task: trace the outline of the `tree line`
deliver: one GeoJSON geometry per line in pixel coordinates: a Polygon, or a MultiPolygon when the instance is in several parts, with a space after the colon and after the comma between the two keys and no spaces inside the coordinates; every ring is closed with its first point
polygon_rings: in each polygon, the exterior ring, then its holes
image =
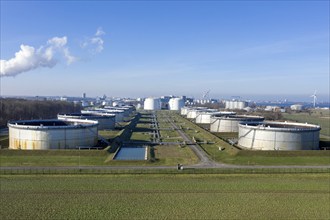
{"type": "Polygon", "coordinates": [[[57,114],[62,114],[69,113],[78,112],[82,109],[80,104],[75,104],[70,102],[60,101],[50,101],[30,100],[11,98],[0,98],[0,127],[6,127],[8,121],[15,120],[19,120],[42,119],[50,119],[57,118],[57,114]]]}

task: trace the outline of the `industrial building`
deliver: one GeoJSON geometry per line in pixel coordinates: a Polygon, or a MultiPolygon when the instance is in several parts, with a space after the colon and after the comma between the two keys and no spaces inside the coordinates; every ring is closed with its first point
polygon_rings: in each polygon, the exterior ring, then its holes
{"type": "Polygon", "coordinates": [[[291,104],[290,109],[294,111],[299,111],[303,110],[303,105],[299,104],[293,104],[295,105],[292,105],[291,104]]]}
{"type": "Polygon", "coordinates": [[[70,121],[74,121],[77,119],[85,119],[98,121],[99,124],[98,127],[99,130],[111,130],[115,128],[115,124],[116,122],[115,118],[115,114],[99,113],[101,114],[90,114],[76,113],[72,113],[70,114],[58,114],[58,116],[57,116],[59,120],[70,121]]]}
{"type": "Polygon", "coordinates": [[[277,122],[270,121],[266,121],[262,123],[250,122],[241,122],[239,125],[239,134],[238,145],[244,148],[258,150],[319,150],[319,136],[320,126],[308,124],[299,123],[277,122]]]}
{"type": "Polygon", "coordinates": [[[9,149],[36,150],[61,149],[75,149],[81,147],[92,147],[96,145],[98,140],[98,121],[77,119],[70,121],[64,121],[54,119],[56,120],[35,120],[13,121],[8,123],[9,133],[9,149]]]}
{"type": "Polygon", "coordinates": [[[160,110],[161,108],[161,102],[159,98],[152,98],[148,97],[150,98],[146,98],[144,102],[144,110],[160,110]]]}
{"type": "Polygon", "coordinates": [[[238,124],[241,122],[259,122],[264,120],[264,117],[257,116],[243,115],[229,115],[225,116],[219,116],[221,117],[215,116],[211,117],[211,121],[210,130],[212,132],[238,132],[238,124]]]}

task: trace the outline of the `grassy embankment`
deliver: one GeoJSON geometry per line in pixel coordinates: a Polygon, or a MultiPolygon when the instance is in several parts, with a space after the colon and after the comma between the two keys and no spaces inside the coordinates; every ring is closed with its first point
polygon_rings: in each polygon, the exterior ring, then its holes
{"type": "MultiPolygon", "coordinates": [[[[181,127],[186,134],[192,138],[193,137],[199,144],[210,156],[213,160],[220,162],[232,164],[263,165],[330,165],[330,151],[260,151],[240,150],[224,141],[213,134],[203,129],[197,125],[186,119],[178,115],[176,115],[177,124],[181,127]],[[222,151],[218,150],[221,146],[222,151]]],[[[230,137],[234,134],[229,134],[230,137]]]]}
{"type": "Polygon", "coordinates": [[[150,175],[46,175],[42,176],[28,175],[2,175],[0,179],[1,187],[1,203],[0,207],[1,219],[133,219],[281,219],[330,219],[330,201],[329,174],[260,174],[202,175],[150,175]]]}

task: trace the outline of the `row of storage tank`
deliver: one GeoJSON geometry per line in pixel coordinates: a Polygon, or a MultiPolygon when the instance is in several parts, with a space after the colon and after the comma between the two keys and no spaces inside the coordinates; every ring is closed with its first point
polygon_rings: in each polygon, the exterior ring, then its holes
{"type": "MultiPolygon", "coordinates": [[[[160,98],[146,98],[144,102],[144,110],[160,110],[162,105],[161,100],[160,98]]],[[[183,98],[171,98],[168,103],[168,109],[171,110],[175,110],[177,111],[180,110],[183,106],[184,108],[185,102],[183,98]]]]}
{"type": "Polygon", "coordinates": [[[237,143],[239,147],[257,150],[319,150],[319,132],[321,128],[317,125],[298,123],[269,121],[265,121],[263,117],[247,115],[238,115],[234,112],[221,112],[214,110],[201,107],[197,108],[185,107],[181,109],[181,114],[199,124],[205,124],[209,125],[209,130],[212,132],[238,132],[238,139],[237,143]]]}
{"type": "Polygon", "coordinates": [[[113,130],[116,124],[123,121],[125,117],[129,116],[134,111],[134,107],[128,106],[118,108],[112,107],[97,108],[85,110],[83,110],[79,113],[65,114],[59,114],[57,119],[41,120],[25,120],[8,122],[9,134],[9,149],[39,150],[54,149],[75,149],[79,148],[92,147],[96,145],[98,141],[98,130],[113,130]]]}

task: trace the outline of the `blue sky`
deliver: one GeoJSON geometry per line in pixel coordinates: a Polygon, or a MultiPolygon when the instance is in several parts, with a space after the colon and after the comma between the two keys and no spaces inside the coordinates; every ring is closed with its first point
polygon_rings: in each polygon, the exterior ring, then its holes
{"type": "Polygon", "coordinates": [[[89,96],[115,96],[138,97],[168,95],[186,95],[200,98],[205,90],[211,90],[210,96],[216,98],[239,96],[248,99],[259,97],[285,98],[311,100],[310,95],[316,90],[320,101],[327,101],[329,96],[329,1],[152,1],[69,1],[1,1],[1,95],[56,95],[79,96],[84,92],[89,96]],[[15,54],[21,50],[21,45],[25,45],[25,52],[15,59],[15,54]]]}

